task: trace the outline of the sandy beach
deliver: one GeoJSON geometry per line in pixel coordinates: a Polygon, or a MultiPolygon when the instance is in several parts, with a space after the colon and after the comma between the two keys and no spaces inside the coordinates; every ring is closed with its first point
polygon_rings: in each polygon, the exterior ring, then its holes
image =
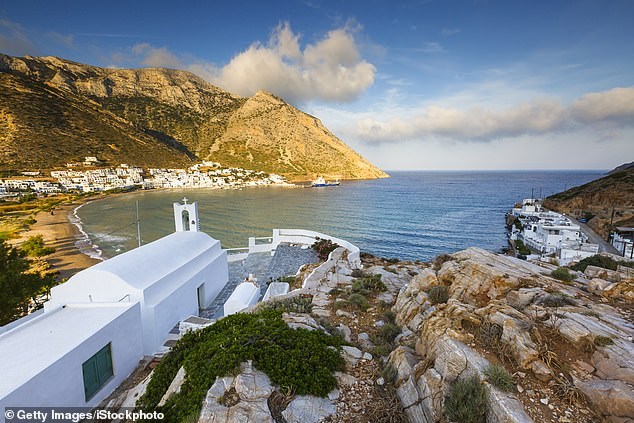
{"type": "Polygon", "coordinates": [[[32,225],[29,230],[21,234],[20,239],[12,240],[14,244],[22,242],[32,236],[41,234],[47,246],[55,247],[56,252],[46,257],[46,261],[50,263],[53,268],[59,272],[57,279],[61,280],[69,278],[78,272],[95,264],[101,261],[91,258],[79,251],[75,244],[80,235],[78,228],[70,222],[69,216],[80,203],[59,206],[52,215],[50,212],[39,212],[35,217],[36,223],[32,225]]]}

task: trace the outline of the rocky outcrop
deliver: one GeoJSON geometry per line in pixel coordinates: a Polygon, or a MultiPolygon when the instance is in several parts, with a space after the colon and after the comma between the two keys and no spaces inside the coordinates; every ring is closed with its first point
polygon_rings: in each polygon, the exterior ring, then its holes
{"type": "MultiPolygon", "coordinates": [[[[613,420],[634,418],[631,407],[634,361],[633,326],[619,309],[602,303],[588,295],[583,285],[566,286],[549,277],[550,270],[528,262],[491,253],[475,247],[454,254],[437,269],[425,268],[401,289],[393,309],[396,314],[396,322],[411,332],[403,339],[415,348],[400,347],[390,355],[389,361],[397,370],[398,394],[411,421],[438,422],[443,412],[443,404],[452,383],[475,375],[483,382],[488,394],[487,422],[540,421],[541,416],[557,412],[565,422],[573,418],[567,403],[558,402],[560,397],[577,398],[575,392],[581,392],[591,406],[583,409],[590,415],[592,409],[613,420]],[[485,372],[491,362],[484,356],[496,358],[496,362],[511,363],[526,380],[515,380],[522,392],[504,393],[496,388],[485,372]],[[431,288],[441,286],[449,294],[446,302],[432,303],[431,288]],[[526,383],[531,386],[530,392],[525,389],[526,383]],[[565,364],[570,359],[575,365],[565,364]]],[[[595,279],[589,285],[602,292],[616,284],[599,282],[595,279]]]]}

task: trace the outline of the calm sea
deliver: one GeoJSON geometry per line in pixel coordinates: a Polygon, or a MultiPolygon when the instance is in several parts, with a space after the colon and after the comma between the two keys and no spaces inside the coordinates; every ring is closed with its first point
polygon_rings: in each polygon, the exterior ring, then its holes
{"type": "Polygon", "coordinates": [[[269,187],[237,190],[214,190],[210,189],[147,191],[112,197],[86,204],[76,211],[79,222],[91,240],[83,245],[93,247],[91,253],[111,257],[137,246],[136,203],[138,199],[142,243],[148,243],[174,231],[172,203],[185,197],[198,202],[202,230],[221,241],[224,248],[245,247],[249,236],[270,236],[273,228],[303,228],[321,232],[349,240],[365,251],[383,257],[417,260],[428,260],[441,253],[451,253],[473,245],[496,251],[506,246],[504,215],[516,201],[535,195],[547,196],[601,177],[605,173],[598,171],[448,172],[392,172],[390,179],[344,182],[339,187],[310,189],[269,187]]]}

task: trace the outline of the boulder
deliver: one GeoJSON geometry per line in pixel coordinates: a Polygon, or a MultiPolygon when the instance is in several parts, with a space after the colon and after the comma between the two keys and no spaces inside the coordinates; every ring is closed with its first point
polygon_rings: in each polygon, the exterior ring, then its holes
{"type": "Polygon", "coordinates": [[[157,406],[163,406],[170,397],[174,394],[180,392],[180,389],[185,379],[185,371],[184,367],[180,367],[177,373],[157,406]]]}
{"type": "Polygon", "coordinates": [[[296,396],[288,405],[286,409],[281,413],[287,423],[316,423],[336,413],[336,407],[330,399],[326,398],[321,398],[310,396],[296,396]]]}
{"type": "Polygon", "coordinates": [[[604,380],[596,378],[585,381],[576,380],[575,385],[580,389],[599,412],[605,416],[612,417],[623,417],[632,418],[634,415],[634,391],[631,386],[619,380],[604,380]]]}

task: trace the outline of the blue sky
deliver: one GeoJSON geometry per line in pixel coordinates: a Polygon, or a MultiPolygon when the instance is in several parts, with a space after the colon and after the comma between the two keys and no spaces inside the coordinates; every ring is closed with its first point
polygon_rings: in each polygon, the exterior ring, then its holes
{"type": "Polygon", "coordinates": [[[98,66],[127,67],[162,66],[190,70],[214,84],[240,95],[251,95],[259,89],[270,91],[319,118],[339,137],[376,164],[385,169],[607,169],[634,159],[634,1],[541,1],[488,0],[457,1],[288,1],[176,2],[70,1],[46,2],[23,0],[0,4],[0,52],[12,55],[53,55],[98,66]]]}

